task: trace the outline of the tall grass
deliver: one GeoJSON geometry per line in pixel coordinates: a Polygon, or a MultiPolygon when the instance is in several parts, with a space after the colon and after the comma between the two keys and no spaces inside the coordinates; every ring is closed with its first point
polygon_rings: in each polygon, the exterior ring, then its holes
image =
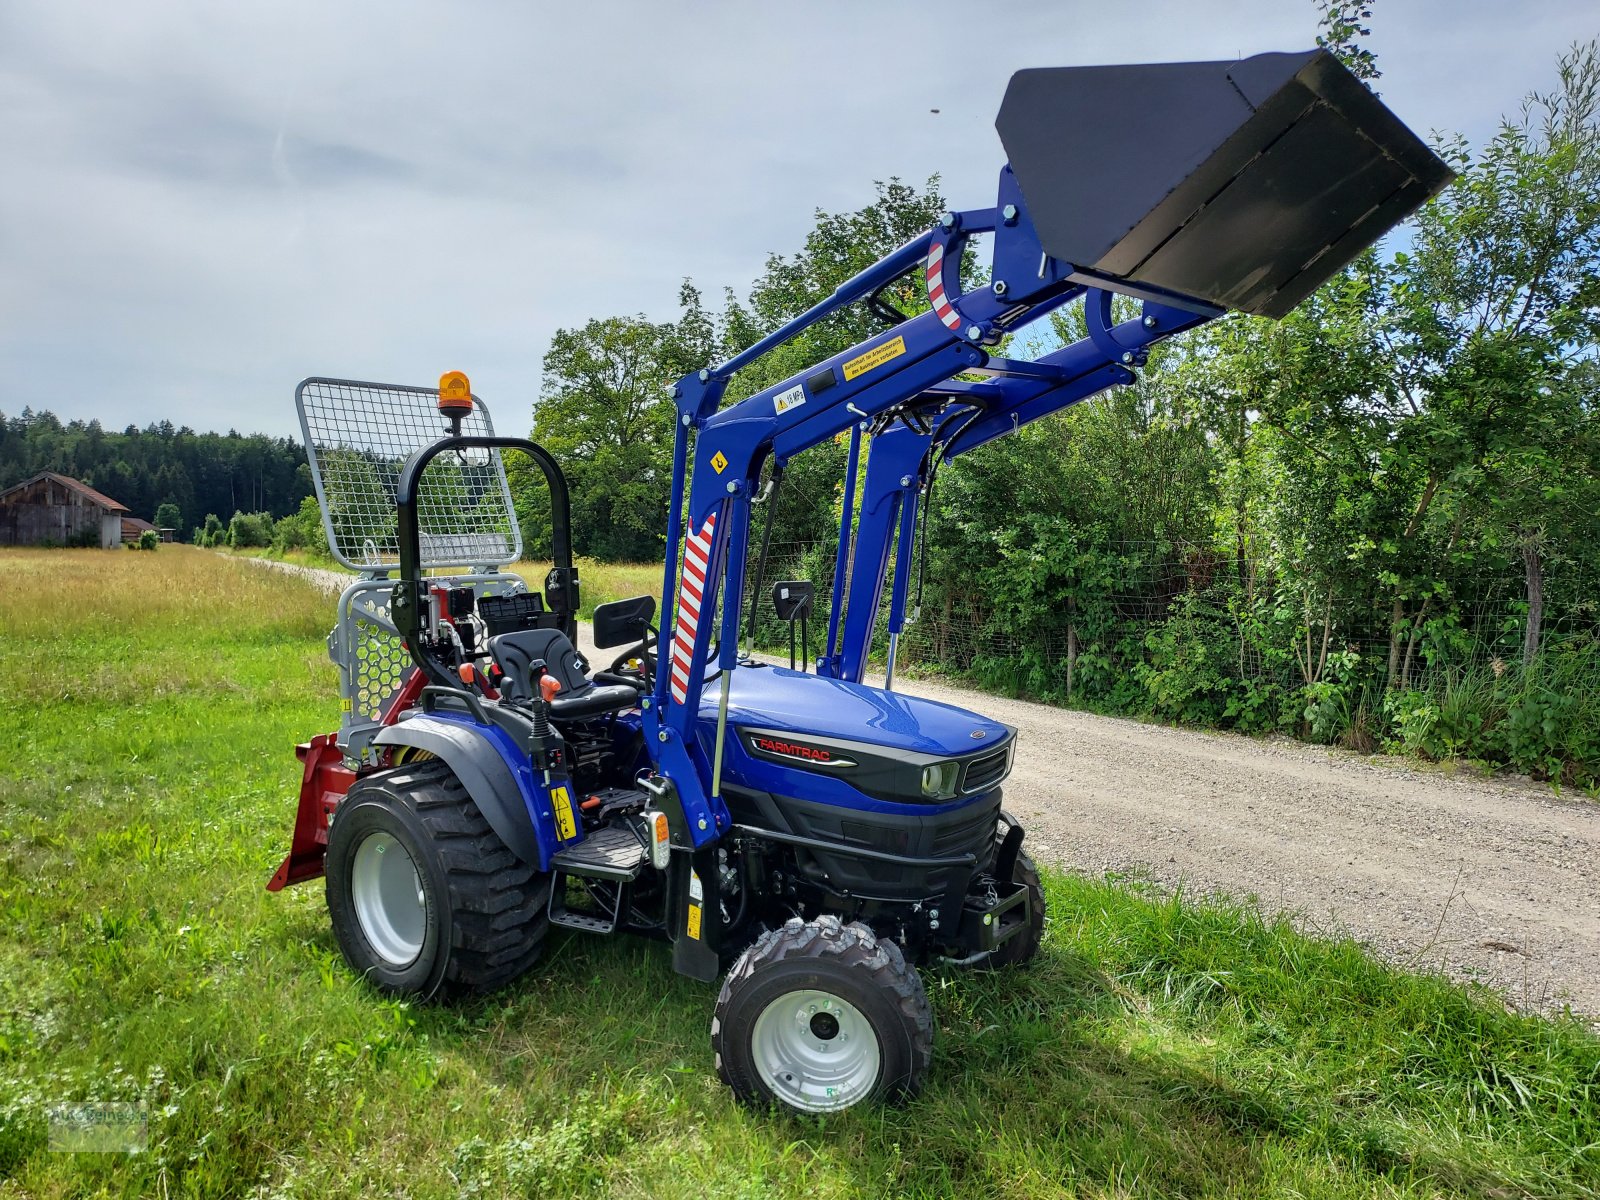
{"type": "Polygon", "coordinates": [[[1528,666],[1498,658],[1436,670],[1418,687],[1389,693],[1382,702],[1395,748],[1432,759],[1463,759],[1497,766],[1506,765],[1540,779],[1594,788],[1600,783],[1600,646],[1588,637],[1552,642],[1528,666]]]}
{"type": "MultiPolygon", "coordinates": [[[[659,604],[662,582],[662,565],[658,563],[609,563],[580,556],[575,561],[580,580],[580,618],[591,619],[595,606],[610,601],[644,595],[655,597],[659,604]]],[[[532,590],[542,590],[544,577],[551,565],[547,561],[523,560],[512,565],[510,570],[522,576],[532,590]]]]}
{"type": "Polygon", "coordinates": [[[336,724],[334,676],[322,645],[332,601],[303,582],[178,546],[153,554],[0,552],[0,1090],[0,1196],[500,1197],[605,1195],[664,1197],[1280,1197],[1600,1196],[1600,1043],[1577,1022],[1512,1015],[1493,995],[1379,965],[1352,942],[1312,940],[1244,905],[1160,895],[1134,881],[1046,875],[1052,917],[1040,962],[1021,973],[928,972],[940,1040],[930,1088],[908,1107],[804,1121],[739,1110],[714,1078],[707,1036],[714,990],[673,975],[664,946],[554,935],[547,960],[506,993],[445,1009],[379,998],[342,966],[316,885],[268,896],[262,885],[286,848],[298,770],[290,745],[336,724]],[[85,1098],[143,1104],[150,1149],[136,1156],[51,1153],[45,1106],[85,1098]]]}

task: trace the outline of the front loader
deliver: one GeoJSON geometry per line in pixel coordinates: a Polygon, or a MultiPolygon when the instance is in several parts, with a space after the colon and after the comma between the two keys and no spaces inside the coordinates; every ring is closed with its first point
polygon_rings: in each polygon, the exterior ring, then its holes
{"type": "MultiPolygon", "coordinates": [[[[1044,892],[1001,793],[1018,747],[1003,723],[892,690],[919,515],[938,465],[1113,386],[1133,382],[1151,344],[1234,310],[1278,318],[1450,181],[1450,171],[1329,53],[1313,51],[1217,62],[1019,71],[996,120],[1008,156],[993,207],[946,213],[935,225],[736,357],[679,381],[660,611],[649,596],[597,606],[592,640],[615,658],[602,667],[578,652],[579,588],[561,465],[533,442],[498,436],[463,375],[452,373],[434,390],[309,378],[296,395],[331,548],[358,576],[341,597],[329,650],[341,673],[342,725],[299,748],[305,767],[292,848],[269,888],[324,877],[335,934],[350,966],[384,991],[428,999],[504,986],[535,964],[551,925],[598,937],[630,932],[666,942],[676,971],[721,985],[711,1029],[717,1070],[743,1102],[816,1113],[914,1094],[930,1065],[934,1025],[919,972],[931,966],[1018,967],[1038,954],[1045,921],[1044,892]],[[824,644],[815,662],[779,667],[739,654],[741,615],[764,581],[747,582],[752,502],[763,471],[842,433],[850,439],[838,563],[824,644]],[[883,333],[735,404],[723,400],[733,376],[828,315],[861,303],[883,319],[883,333]],[[525,453],[548,484],[553,565],[538,591],[507,569],[523,550],[500,455],[525,453]],[[1081,303],[1087,337],[1028,361],[999,354],[1001,340],[1069,303],[1081,303]],[[965,293],[959,266],[974,235],[991,237],[990,283],[965,293]],[[885,587],[890,592],[884,685],[863,682],[885,587]],[[909,275],[926,289],[928,309],[912,316],[889,308],[881,293],[909,275]],[[1139,302],[1133,319],[1113,320],[1115,295],[1139,302]]],[[[777,591],[786,616],[809,611],[810,586],[794,580],[777,591]]]]}

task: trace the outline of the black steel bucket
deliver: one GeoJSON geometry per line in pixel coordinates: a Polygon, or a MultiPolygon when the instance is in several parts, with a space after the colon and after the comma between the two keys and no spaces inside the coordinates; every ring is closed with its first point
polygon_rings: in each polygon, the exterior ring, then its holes
{"type": "Polygon", "coordinates": [[[1072,264],[1083,279],[1146,285],[1230,309],[1276,318],[1286,315],[1296,304],[1452,180],[1453,172],[1328,51],[1261,54],[1240,61],[1033,69],[1015,73],[995,122],[1044,248],[1051,256],[1072,264]]]}

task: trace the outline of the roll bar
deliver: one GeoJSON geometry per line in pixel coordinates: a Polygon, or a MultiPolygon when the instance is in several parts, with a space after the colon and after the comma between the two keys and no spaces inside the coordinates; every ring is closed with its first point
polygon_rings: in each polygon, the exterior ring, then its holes
{"type": "Polygon", "coordinates": [[[570,639],[576,641],[576,611],[578,607],[578,579],[572,560],[570,501],[566,480],[556,460],[543,447],[526,439],[504,436],[447,436],[412,454],[401,469],[396,488],[397,534],[399,550],[399,576],[390,599],[391,617],[413,662],[433,684],[461,690],[461,684],[422,652],[423,580],[417,498],[422,475],[432,460],[445,451],[476,449],[522,450],[540,467],[550,492],[553,566],[546,580],[546,593],[554,591],[560,602],[551,604],[563,615],[562,629],[570,639]]]}

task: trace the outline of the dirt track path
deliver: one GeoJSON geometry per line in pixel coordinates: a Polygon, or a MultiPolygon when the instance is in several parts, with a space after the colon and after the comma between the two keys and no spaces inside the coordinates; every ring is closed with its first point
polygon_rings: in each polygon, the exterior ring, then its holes
{"type": "MultiPolygon", "coordinates": [[[[1493,984],[1517,1007],[1542,1010],[1563,1004],[1600,1018],[1600,803],[1554,798],[1549,789],[1523,781],[1472,778],[1278,740],[1181,730],[994,697],[942,684],[907,680],[901,690],[982,712],[1019,728],[1017,767],[1006,786],[1006,805],[1028,826],[1030,846],[1041,860],[1084,872],[1140,871],[1164,885],[1256,896],[1268,911],[1291,910],[1309,930],[1350,932],[1388,960],[1493,984]]],[[[340,589],[348,575],[270,564],[340,589]]]]}
{"type": "Polygon", "coordinates": [[[913,680],[903,690],[980,711],[1018,727],[1020,746],[1005,803],[1025,824],[1038,857],[1081,872],[1142,870],[1164,885],[1257,896],[1265,910],[1291,910],[1311,930],[1350,932],[1386,959],[1490,983],[1520,1008],[1546,1009],[1568,1002],[1577,1011],[1600,1018],[1600,804],[1555,798],[1549,788],[1518,780],[1470,777],[1276,739],[1264,740],[1156,726],[1003,699],[913,680]]]}

